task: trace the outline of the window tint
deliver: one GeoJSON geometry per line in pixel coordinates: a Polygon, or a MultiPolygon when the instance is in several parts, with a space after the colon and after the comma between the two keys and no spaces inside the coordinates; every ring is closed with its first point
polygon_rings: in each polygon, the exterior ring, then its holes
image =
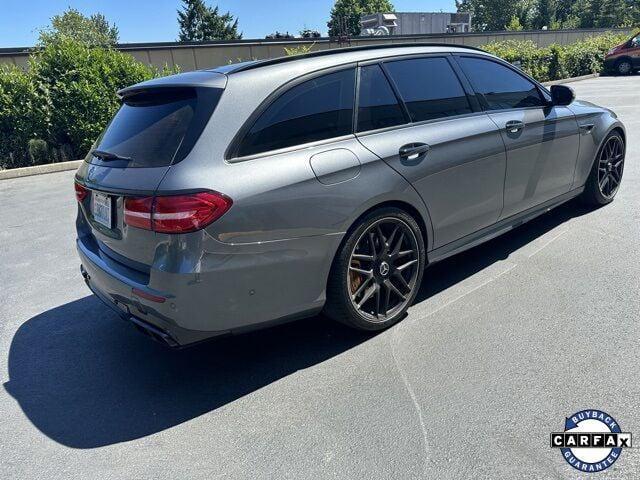
{"type": "Polygon", "coordinates": [[[400,95],[406,104],[413,122],[468,113],[472,111],[464,91],[449,63],[445,58],[438,57],[434,58],[424,58],[395,61],[384,64],[398,88],[400,95]]]}
{"type": "Polygon", "coordinates": [[[197,128],[192,125],[197,104],[197,96],[194,90],[183,90],[181,91],[139,94],[126,99],[98,141],[96,149],[130,158],[129,167],[149,167],[168,166],[173,162],[175,156],[190,128],[197,128]]]}
{"type": "Polygon", "coordinates": [[[545,104],[537,88],[533,83],[509,68],[492,61],[477,58],[465,57],[460,57],[459,61],[462,68],[476,92],[481,93],[486,101],[487,107],[491,110],[541,106],[545,104]]]}
{"type": "Polygon", "coordinates": [[[238,154],[243,156],[340,136],[352,133],[352,124],[355,81],[355,69],[350,69],[315,78],[300,84],[285,92],[266,109],[251,128],[242,142],[238,154]]]}
{"type": "Polygon", "coordinates": [[[399,103],[380,66],[376,64],[361,68],[359,88],[358,123],[358,131],[365,131],[388,127],[406,123],[402,108],[399,103]]]}

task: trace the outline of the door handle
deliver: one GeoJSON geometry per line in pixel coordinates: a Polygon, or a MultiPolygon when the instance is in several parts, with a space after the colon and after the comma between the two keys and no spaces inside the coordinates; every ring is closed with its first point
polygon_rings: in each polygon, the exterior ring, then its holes
{"type": "Polygon", "coordinates": [[[399,154],[400,158],[408,160],[415,160],[425,155],[430,150],[430,146],[428,144],[420,143],[411,143],[403,146],[399,148],[399,154]]]}
{"type": "Polygon", "coordinates": [[[517,120],[511,120],[506,122],[505,126],[506,130],[510,133],[516,133],[523,129],[525,125],[524,122],[517,120]]]}

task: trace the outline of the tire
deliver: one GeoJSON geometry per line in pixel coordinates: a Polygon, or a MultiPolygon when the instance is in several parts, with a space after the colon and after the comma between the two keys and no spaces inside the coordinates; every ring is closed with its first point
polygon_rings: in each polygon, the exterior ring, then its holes
{"type": "Polygon", "coordinates": [[[620,59],[616,64],[616,73],[619,75],[628,75],[632,73],[633,72],[633,68],[630,60],[628,59],[620,59]]]}
{"type": "Polygon", "coordinates": [[[622,179],[626,146],[622,137],[616,130],[608,134],[598,152],[594,162],[581,197],[583,203],[593,206],[601,206],[610,203],[614,198],[619,188],[622,179]],[[613,155],[614,159],[610,161],[608,157],[612,156],[610,148],[613,143],[618,150],[613,155]],[[612,167],[619,161],[621,162],[619,166],[612,173],[612,167]],[[603,180],[606,175],[611,175],[607,181],[603,180]],[[616,179],[615,188],[611,189],[616,179]],[[604,183],[604,188],[600,185],[604,183]]]}
{"type": "Polygon", "coordinates": [[[329,318],[360,330],[369,331],[379,331],[389,327],[403,318],[408,308],[413,302],[421,284],[426,256],[424,239],[420,227],[414,218],[403,210],[393,207],[383,207],[364,215],[346,234],[333,262],[327,286],[327,298],[323,313],[329,318]]]}

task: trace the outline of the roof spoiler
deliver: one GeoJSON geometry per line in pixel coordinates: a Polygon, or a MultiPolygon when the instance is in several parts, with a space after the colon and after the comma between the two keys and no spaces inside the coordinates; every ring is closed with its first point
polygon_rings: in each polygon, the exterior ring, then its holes
{"type": "Polygon", "coordinates": [[[127,87],[116,92],[120,99],[152,89],[165,88],[194,88],[199,87],[225,89],[227,82],[227,77],[225,74],[213,71],[206,71],[202,70],[198,71],[187,72],[179,74],[156,78],[127,87]]]}

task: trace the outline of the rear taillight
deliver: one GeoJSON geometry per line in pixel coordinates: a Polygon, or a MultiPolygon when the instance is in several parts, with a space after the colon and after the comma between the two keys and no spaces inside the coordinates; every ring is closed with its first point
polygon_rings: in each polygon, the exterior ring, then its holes
{"type": "Polygon", "coordinates": [[[126,198],[124,205],[124,222],[128,225],[148,230],[152,230],[152,225],[151,216],[154,197],[143,197],[141,198],[126,198]]]}
{"type": "Polygon", "coordinates": [[[195,231],[203,228],[219,218],[228,211],[232,204],[232,200],[225,195],[215,192],[201,192],[193,194],[185,195],[126,198],[124,206],[124,220],[127,225],[163,233],[185,233],[195,231]]]}
{"type": "Polygon", "coordinates": [[[89,192],[89,190],[82,185],[77,182],[74,183],[76,197],[79,202],[81,202],[85,199],[89,192]]]}

